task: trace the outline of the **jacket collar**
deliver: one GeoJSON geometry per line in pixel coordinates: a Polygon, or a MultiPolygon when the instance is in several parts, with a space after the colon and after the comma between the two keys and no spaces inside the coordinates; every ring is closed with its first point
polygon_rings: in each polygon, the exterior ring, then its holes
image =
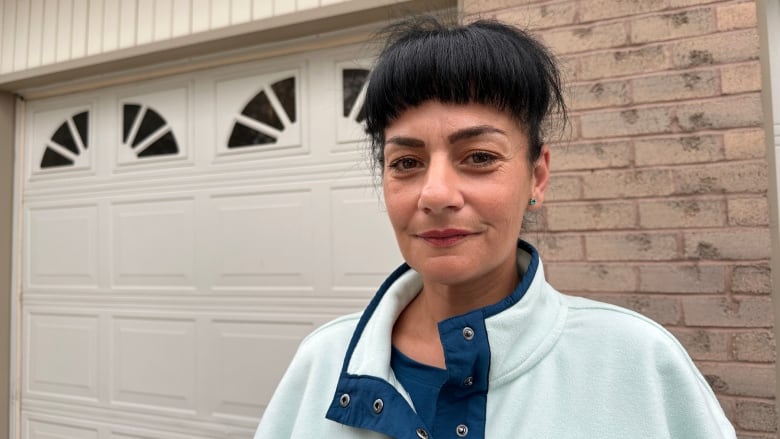
{"type": "MultiPolygon", "coordinates": [[[[480,312],[485,320],[491,349],[490,380],[499,379],[508,374],[524,370],[518,366],[529,366],[526,362],[546,353],[548,348],[542,344],[551,335],[558,335],[554,328],[559,327],[560,308],[558,297],[543,294],[543,290],[548,287],[544,275],[542,264],[536,248],[519,239],[517,252],[518,268],[523,277],[513,293],[497,303],[468,313],[480,312]]],[[[402,311],[422,289],[422,279],[419,274],[404,263],[387,278],[364,312],[353,335],[343,365],[342,374],[372,376],[394,384],[390,363],[393,325],[402,311]]],[[[440,326],[460,317],[456,316],[441,322],[440,326]]]]}

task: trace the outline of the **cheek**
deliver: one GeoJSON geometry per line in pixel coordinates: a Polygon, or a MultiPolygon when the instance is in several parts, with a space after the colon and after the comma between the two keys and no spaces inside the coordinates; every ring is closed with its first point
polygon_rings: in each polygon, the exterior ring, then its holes
{"type": "Polygon", "coordinates": [[[398,228],[403,226],[407,219],[411,214],[414,207],[409,199],[409,196],[400,188],[393,184],[383,183],[383,194],[385,206],[387,210],[387,214],[394,228],[398,229],[398,228]]]}
{"type": "Polygon", "coordinates": [[[512,184],[508,182],[497,186],[490,193],[493,195],[485,200],[484,208],[491,212],[491,216],[498,222],[510,228],[519,228],[525,211],[527,207],[528,200],[521,184],[512,184]]]}

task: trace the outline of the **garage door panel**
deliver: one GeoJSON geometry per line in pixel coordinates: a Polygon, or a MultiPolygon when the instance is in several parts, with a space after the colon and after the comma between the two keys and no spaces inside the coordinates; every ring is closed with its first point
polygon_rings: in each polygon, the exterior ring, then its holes
{"type": "Polygon", "coordinates": [[[240,320],[216,319],[211,322],[209,331],[214,352],[210,359],[213,375],[209,381],[214,389],[212,415],[216,417],[237,419],[241,418],[251,424],[264,409],[267,402],[304,336],[310,332],[318,325],[314,321],[303,320],[297,315],[294,321],[275,318],[240,320]],[[265,354],[247,358],[246,352],[264,352],[265,354]]]}
{"type": "Polygon", "coordinates": [[[26,237],[28,251],[26,261],[26,279],[29,287],[42,287],[46,286],[92,288],[97,287],[98,205],[77,205],[54,208],[32,208],[28,210],[26,237]]]}
{"type": "Polygon", "coordinates": [[[23,439],[99,439],[99,431],[97,427],[89,427],[77,424],[72,424],[64,420],[51,421],[32,418],[25,419],[22,435],[23,439]]]}
{"type": "Polygon", "coordinates": [[[97,315],[73,315],[50,313],[28,313],[25,319],[26,325],[26,346],[29,354],[24,363],[25,390],[31,394],[36,394],[58,398],[75,398],[97,402],[98,395],[99,347],[99,324],[97,315]]]}
{"type": "Polygon", "coordinates": [[[194,319],[181,319],[116,317],[112,323],[111,358],[111,396],[113,405],[129,405],[139,408],[151,410],[172,410],[194,414],[196,407],[197,369],[197,354],[196,323],[194,319]]]}
{"type": "Polygon", "coordinates": [[[213,196],[210,205],[214,222],[212,231],[213,259],[215,272],[214,287],[237,286],[261,289],[265,291],[284,290],[289,287],[299,287],[298,292],[311,288],[312,280],[306,262],[309,247],[313,241],[315,221],[312,208],[313,196],[310,189],[285,191],[213,196]]]}
{"type": "Polygon", "coordinates": [[[385,212],[358,151],[364,143],[360,109],[368,64],[353,46],[226,66],[27,103],[25,153],[30,178],[23,192],[24,225],[22,312],[22,419],[36,419],[24,437],[121,439],[249,438],[303,336],[332,317],[361,309],[385,276],[401,262],[385,212]],[[53,150],[73,159],[80,151],[88,162],[58,165],[64,158],[51,155],[46,169],[40,167],[43,153],[57,130],[62,143],[53,150]]]}
{"type": "Polygon", "coordinates": [[[153,287],[177,287],[183,289],[193,289],[195,266],[195,197],[136,201],[111,204],[111,212],[113,236],[112,245],[113,283],[118,286],[153,287]]]}
{"type": "Polygon", "coordinates": [[[174,434],[169,432],[161,431],[153,431],[145,430],[141,432],[129,432],[119,430],[121,431],[111,431],[107,437],[107,439],[201,439],[206,438],[206,436],[202,436],[174,434]]]}
{"type": "MultiPolygon", "coordinates": [[[[390,236],[394,233],[386,216],[385,208],[374,189],[362,185],[349,187],[334,187],[330,193],[333,243],[331,247],[331,260],[335,291],[345,292],[354,290],[354,287],[361,287],[368,291],[373,292],[389,273],[403,261],[394,242],[386,239],[380,240],[376,238],[390,236]]],[[[360,296],[367,297],[365,291],[360,291],[360,296]]]]}

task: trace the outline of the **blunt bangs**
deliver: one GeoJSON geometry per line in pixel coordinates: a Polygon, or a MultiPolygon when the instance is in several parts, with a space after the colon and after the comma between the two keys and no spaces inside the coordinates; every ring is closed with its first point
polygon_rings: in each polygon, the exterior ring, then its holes
{"type": "Polygon", "coordinates": [[[437,100],[443,103],[460,104],[477,103],[491,106],[508,113],[526,130],[529,137],[529,160],[536,161],[542,146],[542,123],[554,111],[562,113],[564,121],[566,110],[561,91],[560,75],[554,59],[544,46],[520,29],[499,22],[482,20],[465,25],[448,26],[429,16],[415,18],[393,25],[387,29],[387,43],[371,73],[364,104],[367,128],[372,144],[372,160],[375,166],[383,167],[384,131],[405,109],[417,106],[428,100],[437,100]]]}

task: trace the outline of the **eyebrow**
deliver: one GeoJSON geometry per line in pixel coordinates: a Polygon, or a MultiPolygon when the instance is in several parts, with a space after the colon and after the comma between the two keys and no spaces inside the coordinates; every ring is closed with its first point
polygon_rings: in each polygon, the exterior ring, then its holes
{"type": "MultiPolygon", "coordinates": [[[[448,142],[452,144],[462,140],[478,137],[482,135],[495,133],[498,134],[506,135],[506,132],[498,128],[488,125],[480,125],[461,129],[453,133],[448,136],[448,142]]],[[[417,138],[401,136],[393,136],[385,141],[385,144],[395,144],[404,147],[424,147],[425,145],[423,141],[417,138]]]]}
{"type": "Polygon", "coordinates": [[[384,144],[395,144],[399,146],[408,147],[424,147],[425,145],[423,141],[412,137],[398,136],[394,136],[386,140],[384,144]]]}
{"type": "Polygon", "coordinates": [[[487,134],[494,134],[492,133],[506,135],[506,132],[493,126],[487,125],[480,125],[478,126],[470,127],[459,130],[449,135],[448,140],[450,144],[463,140],[487,134]]]}

